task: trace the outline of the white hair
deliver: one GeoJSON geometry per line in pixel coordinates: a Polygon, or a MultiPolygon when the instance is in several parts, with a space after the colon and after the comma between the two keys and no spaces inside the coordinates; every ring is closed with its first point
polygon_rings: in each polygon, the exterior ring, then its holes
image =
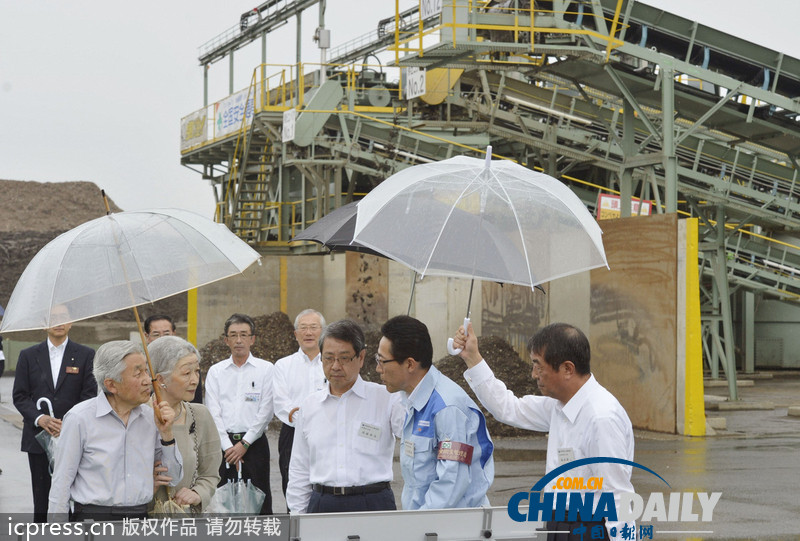
{"type": "Polygon", "coordinates": [[[155,374],[160,374],[169,379],[178,361],[188,356],[194,354],[200,361],[200,355],[196,347],[184,339],[176,336],[164,336],[154,341],[148,345],[148,350],[155,374]]]}
{"type": "Polygon", "coordinates": [[[125,357],[134,353],[144,354],[140,345],[131,341],[119,340],[109,342],[99,347],[95,354],[94,361],[93,372],[99,389],[105,393],[110,393],[104,383],[107,378],[119,383],[122,379],[122,374],[126,368],[125,357]]]}
{"type": "Polygon", "coordinates": [[[320,324],[324,330],[326,326],[326,322],[324,316],[319,312],[313,309],[305,309],[299,313],[296,317],[294,323],[294,327],[296,331],[299,325],[299,320],[303,317],[310,314],[314,314],[318,316],[320,321],[320,324]]]}

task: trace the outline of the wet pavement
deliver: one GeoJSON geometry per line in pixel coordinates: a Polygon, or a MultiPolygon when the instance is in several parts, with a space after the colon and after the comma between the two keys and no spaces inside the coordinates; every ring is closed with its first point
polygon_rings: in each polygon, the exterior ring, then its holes
{"type": "MultiPolygon", "coordinates": [[[[740,388],[741,405],[771,403],[773,409],[708,411],[708,417],[723,417],[728,427],[713,436],[692,438],[636,430],[635,461],[653,470],[669,484],[669,488],[658,477],[638,469],[634,470],[633,483],[637,493],[647,502],[653,492],[664,493],[666,505],[670,503],[668,492],[722,492],[711,522],[686,521],[665,523],[640,521],[639,526],[653,526],[653,539],[800,539],[800,505],[796,489],[800,478],[800,417],[787,416],[787,407],[800,404],[800,376],[796,373],[776,373],[773,379],[755,379],[753,386],[740,388]]],[[[0,512],[32,512],[27,455],[19,451],[20,419],[11,402],[12,377],[2,377],[0,381],[0,476],[0,512]]],[[[488,497],[493,506],[504,506],[515,492],[528,490],[544,474],[545,436],[496,439],[496,478],[488,497]]],[[[277,433],[270,432],[270,446],[273,451],[271,481],[275,511],[285,510],[277,464],[277,433]]],[[[397,460],[393,488],[398,501],[402,487],[397,460]]],[[[707,388],[706,394],[724,397],[727,388],[707,388]]],[[[695,496],[690,512],[699,515],[701,508],[695,496]]],[[[677,512],[664,508],[665,513],[677,512]]]]}

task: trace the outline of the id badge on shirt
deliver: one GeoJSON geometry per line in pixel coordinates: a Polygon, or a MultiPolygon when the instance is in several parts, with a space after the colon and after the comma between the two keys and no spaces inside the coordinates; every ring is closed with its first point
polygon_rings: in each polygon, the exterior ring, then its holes
{"type": "Polygon", "coordinates": [[[374,441],[378,441],[380,437],[381,433],[381,428],[378,426],[370,424],[362,421],[359,430],[358,435],[367,439],[374,441]]]}
{"type": "Polygon", "coordinates": [[[558,448],[558,462],[559,466],[575,460],[575,454],[573,448],[558,448]]]}
{"type": "Polygon", "coordinates": [[[259,402],[261,393],[245,393],[244,398],[245,396],[245,402],[259,402]]]}
{"type": "Polygon", "coordinates": [[[414,455],[414,442],[410,440],[405,440],[404,443],[404,452],[406,456],[413,457],[414,455]]]}

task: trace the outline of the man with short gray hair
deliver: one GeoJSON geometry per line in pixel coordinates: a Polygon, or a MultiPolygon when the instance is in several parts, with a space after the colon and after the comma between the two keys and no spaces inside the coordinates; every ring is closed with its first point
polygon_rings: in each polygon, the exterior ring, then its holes
{"type": "Polygon", "coordinates": [[[174,487],[182,478],[182,460],[172,433],[174,412],[165,400],[158,404],[158,416],[147,404],[152,390],[151,379],[141,346],[129,341],[112,341],[98,348],[94,361],[94,376],[100,392],[98,396],[75,405],[64,417],[55,459],[55,467],[49,499],[49,516],[56,521],[66,520],[71,500],[75,504],[69,520],[117,520],[146,517],[148,503],[153,497],[153,463],[159,459],[165,467],[174,487]]]}
{"type": "Polygon", "coordinates": [[[313,393],[324,388],[326,383],[320,358],[319,339],[326,326],[325,319],[321,313],[312,309],[305,309],[297,315],[294,322],[295,337],[300,347],[297,352],[278,360],[275,366],[274,387],[274,403],[275,415],[282,421],[282,425],[278,443],[279,457],[279,466],[282,478],[282,489],[285,497],[289,478],[289,466],[291,457],[295,425],[295,414],[304,400],[313,393]]]}

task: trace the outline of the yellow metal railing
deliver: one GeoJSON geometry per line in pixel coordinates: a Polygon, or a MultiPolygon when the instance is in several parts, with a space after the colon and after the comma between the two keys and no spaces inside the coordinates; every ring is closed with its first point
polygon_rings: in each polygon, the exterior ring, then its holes
{"type": "MultiPolygon", "coordinates": [[[[574,35],[587,35],[606,42],[606,62],[613,49],[623,44],[622,40],[614,37],[622,27],[619,20],[623,0],[618,0],[613,18],[604,17],[611,27],[609,35],[594,30],[583,28],[559,28],[551,26],[543,27],[536,26],[535,22],[536,18],[550,14],[569,15],[578,15],[578,12],[537,9],[533,4],[527,8],[491,6],[484,0],[468,0],[464,2],[451,1],[443,3],[441,22],[437,25],[424,30],[422,16],[417,30],[413,32],[403,32],[399,31],[400,19],[399,0],[396,0],[395,31],[395,45],[388,49],[395,52],[395,62],[400,63],[400,53],[424,56],[424,38],[439,32],[442,37],[449,36],[454,49],[465,41],[482,41],[479,31],[500,31],[513,33],[513,43],[519,43],[521,36],[527,35],[531,53],[535,50],[535,34],[540,33],[574,35]],[[506,24],[478,22],[487,15],[493,15],[508,18],[506,24]],[[466,40],[459,37],[459,30],[467,30],[466,40]],[[458,22],[460,16],[468,22],[458,22]]],[[[423,0],[419,0],[422,9],[423,0]]]]}

